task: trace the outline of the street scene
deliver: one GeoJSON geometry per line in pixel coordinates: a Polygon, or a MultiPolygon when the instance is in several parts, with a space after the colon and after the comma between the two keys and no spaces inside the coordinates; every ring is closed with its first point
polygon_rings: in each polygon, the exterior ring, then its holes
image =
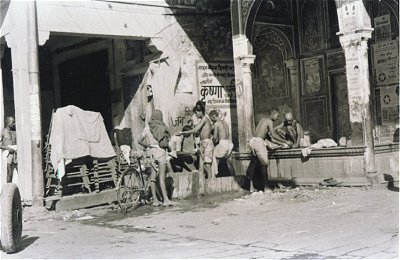
{"type": "Polygon", "coordinates": [[[371,191],[365,188],[322,188],[316,189],[284,189],[268,190],[263,193],[255,193],[241,192],[180,201],[178,206],[171,208],[153,208],[146,206],[139,208],[134,212],[124,214],[117,210],[112,205],[60,213],[35,210],[31,208],[24,208],[24,228],[21,244],[22,250],[18,253],[1,256],[9,259],[32,258],[140,258],[208,258],[281,259],[326,259],[330,258],[355,259],[397,259],[399,254],[398,250],[399,202],[398,192],[384,189],[371,191]]]}
{"type": "Polygon", "coordinates": [[[65,259],[200,258],[289,259],[399,259],[399,0],[88,0],[82,1],[0,0],[0,118],[1,258],[22,259],[61,258],[65,259]]]}

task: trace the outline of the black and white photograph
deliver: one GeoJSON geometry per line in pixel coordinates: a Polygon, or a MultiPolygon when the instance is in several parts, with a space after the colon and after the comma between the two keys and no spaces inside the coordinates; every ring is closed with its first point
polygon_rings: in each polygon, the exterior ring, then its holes
{"type": "Polygon", "coordinates": [[[399,117],[399,0],[0,0],[0,259],[399,259],[399,117]]]}

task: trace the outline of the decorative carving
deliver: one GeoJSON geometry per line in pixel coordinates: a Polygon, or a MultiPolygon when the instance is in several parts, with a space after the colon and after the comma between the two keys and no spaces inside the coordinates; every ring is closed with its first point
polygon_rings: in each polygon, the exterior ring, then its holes
{"type": "Polygon", "coordinates": [[[255,25],[255,36],[253,43],[254,53],[256,54],[255,73],[256,78],[254,86],[255,86],[255,93],[259,94],[255,98],[256,102],[263,103],[267,99],[289,97],[289,92],[286,77],[286,71],[284,61],[291,57],[292,57],[292,50],[290,42],[284,33],[277,29],[260,24],[255,25]]]}
{"type": "Polygon", "coordinates": [[[256,25],[255,27],[255,31],[254,35],[256,35],[253,41],[253,47],[255,51],[259,50],[263,48],[268,44],[272,44],[279,48],[279,49],[284,55],[284,59],[287,59],[290,55],[291,57],[292,50],[290,42],[288,40],[284,34],[278,30],[273,29],[270,27],[268,27],[260,25],[256,25]],[[277,32],[279,31],[280,33],[277,32]]]}
{"type": "Polygon", "coordinates": [[[323,87],[323,83],[322,66],[323,62],[322,61],[322,57],[318,57],[320,58],[313,58],[301,60],[302,68],[302,77],[303,89],[302,94],[305,95],[311,95],[316,93],[322,91],[323,87]]]}
{"type": "Polygon", "coordinates": [[[248,15],[250,11],[252,5],[254,1],[252,0],[243,0],[241,1],[241,5],[242,23],[244,29],[247,21],[247,19],[248,15]]]}
{"type": "Polygon", "coordinates": [[[343,68],[345,65],[345,58],[343,50],[338,52],[330,53],[327,54],[327,68],[330,69],[343,68]]]}
{"type": "Polygon", "coordinates": [[[280,20],[291,21],[292,13],[292,6],[290,1],[286,0],[264,0],[258,10],[257,15],[263,17],[268,20],[280,20]]]}
{"type": "Polygon", "coordinates": [[[285,75],[284,56],[281,50],[277,46],[268,44],[261,52],[257,53],[258,60],[256,68],[257,68],[257,74],[258,82],[257,86],[258,90],[256,93],[261,93],[262,98],[277,98],[284,97],[288,96],[288,89],[285,83],[285,75]]]}
{"type": "Polygon", "coordinates": [[[329,136],[327,124],[327,119],[328,117],[326,111],[326,97],[320,97],[315,99],[305,100],[303,102],[303,115],[304,128],[309,131],[312,141],[315,142],[320,139],[325,138],[329,136]]]}
{"type": "Polygon", "coordinates": [[[304,3],[302,10],[302,15],[299,17],[302,17],[302,33],[303,51],[310,51],[319,50],[322,46],[321,42],[322,38],[321,28],[320,24],[321,24],[319,12],[318,8],[318,4],[313,1],[309,0],[304,3]]]}

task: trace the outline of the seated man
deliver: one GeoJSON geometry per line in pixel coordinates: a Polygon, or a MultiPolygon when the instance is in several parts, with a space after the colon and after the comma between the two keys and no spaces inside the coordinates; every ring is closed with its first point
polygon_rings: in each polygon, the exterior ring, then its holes
{"type": "Polygon", "coordinates": [[[300,142],[301,140],[304,136],[304,132],[302,127],[300,123],[296,120],[294,120],[293,115],[291,112],[289,112],[285,114],[285,118],[282,124],[277,127],[276,126],[276,131],[279,135],[281,137],[288,141],[294,142],[293,143],[292,148],[297,148],[301,145],[300,142]]]}
{"type": "MultiPolygon", "coordinates": [[[[183,135],[173,135],[170,140],[169,147],[171,151],[168,155],[171,155],[170,164],[171,171],[176,172],[180,172],[185,171],[190,172],[198,169],[198,162],[197,153],[198,149],[196,149],[195,139],[192,134],[187,134],[183,135]]],[[[182,131],[188,131],[192,129],[192,127],[186,124],[182,129],[182,131]]]]}
{"type": "MultiPolygon", "coordinates": [[[[169,148],[171,152],[169,153],[172,157],[176,158],[177,157],[177,153],[181,151],[184,151],[183,147],[184,141],[185,139],[190,137],[192,135],[188,134],[184,134],[186,135],[173,135],[169,143],[169,148]]],[[[182,131],[187,131],[192,129],[190,126],[186,125],[182,128],[182,131]]],[[[189,152],[191,151],[187,151],[185,152],[189,152]]]]}
{"type": "Polygon", "coordinates": [[[283,139],[276,133],[274,129],[273,124],[279,117],[279,112],[275,109],[271,109],[271,110],[268,116],[264,116],[259,122],[256,128],[255,136],[249,140],[249,145],[252,150],[253,154],[251,161],[249,165],[247,173],[250,180],[250,191],[253,192],[255,191],[253,184],[254,173],[256,169],[257,164],[261,162],[261,168],[263,176],[266,176],[266,168],[269,164],[268,157],[268,153],[266,144],[266,140],[270,139],[269,140],[270,143],[279,145],[280,146],[288,146],[292,145],[292,142],[283,139]]]}

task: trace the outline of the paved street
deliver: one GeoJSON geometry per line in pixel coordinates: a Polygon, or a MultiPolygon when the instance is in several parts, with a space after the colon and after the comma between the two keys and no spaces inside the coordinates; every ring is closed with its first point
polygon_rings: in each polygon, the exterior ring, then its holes
{"type": "Polygon", "coordinates": [[[140,207],[137,211],[124,215],[112,206],[106,206],[70,212],[50,212],[29,208],[25,209],[22,250],[14,254],[2,254],[2,258],[255,258],[290,259],[362,258],[398,259],[399,254],[399,196],[398,192],[385,189],[371,190],[364,188],[338,188],[298,189],[282,189],[249,195],[245,192],[190,200],[179,201],[179,206],[171,208],[153,208],[149,206],[140,207]]]}

